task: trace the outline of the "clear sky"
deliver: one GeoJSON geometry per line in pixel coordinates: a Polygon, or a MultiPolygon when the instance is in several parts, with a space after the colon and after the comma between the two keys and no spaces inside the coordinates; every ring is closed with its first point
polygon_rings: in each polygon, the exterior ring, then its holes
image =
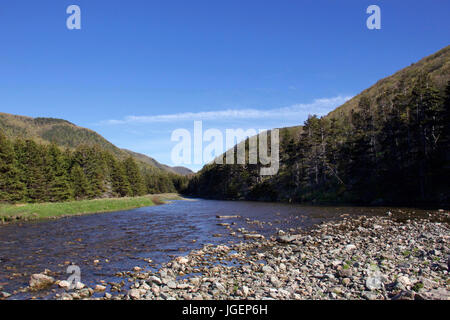
{"type": "MultiPolygon", "coordinates": [[[[203,120],[203,128],[267,128],[300,125],[309,114],[324,114],[379,80],[448,45],[450,38],[450,0],[417,1],[313,0],[307,1],[215,0],[143,1],[60,0],[34,1],[16,0],[0,2],[0,111],[22,115],[62,118],[81,126],[93,129],[118,146],[147,154],[166,164],[172,165],[170,155],[174,142],[170,141],[172,131],[177,128],[193,129],[193,120],[203,120]],[[366,26],[366,7],[376,3],[381,9],[381,30],[369,30],[366,26]],[[81,30],[68,30],[66,26],[66,8],[73,3],[81,8],[81,30]]],[[[195,170],[202,165],[187,165],[195,170]]]]}

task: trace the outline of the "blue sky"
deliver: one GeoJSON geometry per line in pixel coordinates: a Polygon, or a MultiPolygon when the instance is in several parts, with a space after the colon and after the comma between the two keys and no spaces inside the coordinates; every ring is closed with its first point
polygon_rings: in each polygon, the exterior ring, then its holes
{"type": "MultiPolygon", "coordinates": [[[[450,1],[366,1],[362,0],[270,1],[243,0],[175,1],[118,1],[82,0],[34,1],[3,1],[0,5],[0,111],[14,114],[62,118],[96,131],[118,146],[147,154],[171,166],[170,151],[176,143],[170,141],[171,132],[177,128],[193,129],[193,120],[203,120],[203,128],[270,128],[302,124],[308,114],[324,114],[377,81],[448,45],[450,37],[450,1]],[[366,25],[366,8],[373,3],[381,7],[382,30],[367,30],[366,25]],[[72,4],[80,5],[82,30],[66,29],[66,8],[72,4]]],[[[198,170],[202,165],[187,165],[198,170]]]]}

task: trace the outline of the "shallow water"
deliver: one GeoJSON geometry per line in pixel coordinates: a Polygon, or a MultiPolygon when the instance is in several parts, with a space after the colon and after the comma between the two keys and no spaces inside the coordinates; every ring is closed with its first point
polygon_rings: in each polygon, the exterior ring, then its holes
{"type": "MultiPolygon", "coordinates": [[[[0,226],[0,285],[3,291],[11,293],[28,285],[30,275],[48,269],[55,273],[55,279],[67,280],[66,268],[69,263],[78,265],[81,269],[81,281],[90,287],[100,284],[100,280],[119,282],[124,279],[113,276],[119,271],[131,271],[134,266],[155,269],[162,263],[166,262],[176,255],[182,255],[207,243],[224,243],[244,240],[230,235],[230,231],[217,223],[236,223],[231,227],[235,230],[240,227],[268,236],[272,235],[279,229],[286,230],[293,227],[308,228],[322,221],[339,218],[342,214],[355,215],[384,215],[393,208],[335,207],[308,206],[274,203],[202,200],[176,201],[163,205],[118,212],[69,217],[53,220],[33,222],[0,226]],[[239,215],[241,218],[225,219],[218,219],[216,215],[239,215]],[[267,222],[264,224],[248,223],[247,219],[267,222]],[[150,265],[148,259],[154,261],[150,265]]],[[[57,292],[53,290],[36,293],[16,293],[9,299],[26,298],[51,298],[57,292]]]]}

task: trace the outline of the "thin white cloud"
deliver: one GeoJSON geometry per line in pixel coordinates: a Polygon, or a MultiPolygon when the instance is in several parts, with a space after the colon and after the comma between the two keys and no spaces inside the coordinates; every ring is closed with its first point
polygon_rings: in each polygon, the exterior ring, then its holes
{"type": "Polygon", "coordinates": [[[308,104],[297,104],[287,107],[263,110],[257,109],[232,109],[204,112],[190,112],[144,116],[139,116],[131,115],[119,120],[114,119],[102,121],[99,123],[105,125],[130,124],[164,122],[204,120],[216,120],[220,121],[234,119],[292,119],[292,117],[303,117],[309,114],[314,114],[321,116],[326,114],[347,101],[353,97],[349,96],[337,96],[332,98],[325,98],[317,99],[308,104]]]}

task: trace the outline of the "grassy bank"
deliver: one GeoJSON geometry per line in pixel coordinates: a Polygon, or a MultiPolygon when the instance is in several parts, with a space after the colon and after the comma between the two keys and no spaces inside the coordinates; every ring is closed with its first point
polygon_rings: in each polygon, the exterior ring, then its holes
{"type": "Polygon", "coordinates": [[[0,223],[6,223],[14,221],[23,221],[54,218],[66,216],[117,211],[162,204],[167,200],[183,199],[176,194],[159,194],[157,195],[150,195],[138,197],[114,198],[76,201],[56,203],[38,203],[16,204],[0,204],[0,223]]]}

